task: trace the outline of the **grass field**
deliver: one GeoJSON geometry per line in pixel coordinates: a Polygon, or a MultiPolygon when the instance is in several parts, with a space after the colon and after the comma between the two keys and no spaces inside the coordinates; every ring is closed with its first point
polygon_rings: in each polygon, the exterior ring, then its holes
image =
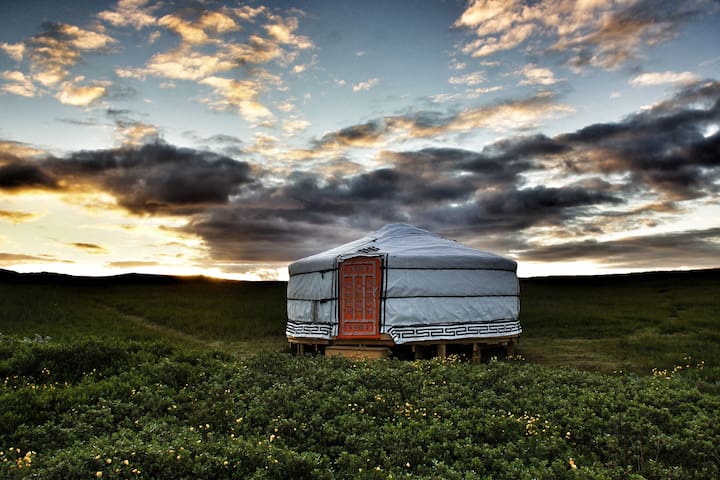
{"type": "Polygon", "coordinates": [[[475,365],[452,358],[445,360],[354,362],[336,358],[293,357],[285,352],[285,283],[248,283],[140,277],[93,281],[52,277],[18,277],[0,272],[0,474],[0,479],[217,479],[352,478],[375,479],[704,479],[720,477],[720,376],[718,342],[720,271],[711,271],[614,277],[529,279],[522,281],[522,359],[475,365]]]}
{"type": "Polygon", "coordinates": [[[713,366],[720,366],[720,270],[640,274],[613,276],[526,279],[521,282],[521,320],[524,331],[521,341],[521,351],[530,361],[552,366],[566,365],[609,372],[620,369],[648,373],[654,368],[667,368],[684,356],[700,359],[713,366]]]}
{"type": "Polygon", "coordinates": [[[32,337],[39,335],[64,340],[85,336],[119,337],[133,339],[166,338],[180,343],[250,353],[267,347],[277,349],[287,344],[284,336],[286,283],[280,282],[232,282],[195,278],[182,280],[164,277],[148,277],[93,280],[58,277],[27,278],[19,282],[15,276],[5,277],[4,283],[0,275],[0,334],[32,337]]]}
{"type": "MultiPolygon", "coordinates": [[[[568,366],[605,372],[620,370],[649,373],[655,368],[670,368],[686,356],[706,361],[708,378],[720,379],[720,329],[720,269],[688,272],[655,273],[598,277],[553,277],[521,280],[521,322],[524,330],[518,352],[531,362],[551,366],[568,366]]],[[[163,337],[182,343],[244,353],[285,348],[285,284],[281,282],[232,282],[191,279],[185,281],[151,277],[125,278],[96,282],[41,277],[18,282],[16,276],[0,277],[0,334],[32,337],[37,334],[63,340],[85,335],[116,336],[134,339],[163,337]]]]}

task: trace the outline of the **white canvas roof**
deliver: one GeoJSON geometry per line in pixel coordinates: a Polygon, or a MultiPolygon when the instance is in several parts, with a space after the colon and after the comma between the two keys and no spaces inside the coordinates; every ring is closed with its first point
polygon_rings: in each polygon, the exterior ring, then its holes
{"type": "Polygon", "coordinates": [[[340,259],[363,255],[387,255],[386,268],[449,268],[472,269],[480,268],[516,271],[517,265],[515,261],[487,252],[474,249],[454,241],[446,239],[427,230],[405,224],[390,224],[357,240],[345,244],[315,255],[298,260],[289,266],[289,275],[335,269],[340,259]]]}
{"type": "Polygon", "coordinates": [[[298,260],[289,266],[287,336],[292,337],[331,339],[338,335],[339,266],[345,260],[356,257],[381,257],[383,271],[380,316],[380,331],[391,336],[397,344],[419,341],[507,336],[519,334],[521,330],[518,320],[519,310],[519,289],[515,261],[490,253],[474,249],[417,227],[403,224],[391,224],[362,238],[315,255],[298,260]]]}

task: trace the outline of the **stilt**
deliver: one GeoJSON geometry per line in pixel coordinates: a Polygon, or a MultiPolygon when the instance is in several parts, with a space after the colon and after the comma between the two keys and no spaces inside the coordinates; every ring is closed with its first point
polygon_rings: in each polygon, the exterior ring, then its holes
{"type": "Polygon", "coordinates": [[[481,362],[481,356],[482,350],[481,346],[477,343],[473,343],[472,350],[472,363],[475,364],[480,364],[481,362]]]}
{"type": "Polygon", "coordinates": [[[437,348],[438,357],[442,358],[442,359],[446,358],[446,345],[445,343],[442,343],[438,344],[438,350],[437,348]]]}

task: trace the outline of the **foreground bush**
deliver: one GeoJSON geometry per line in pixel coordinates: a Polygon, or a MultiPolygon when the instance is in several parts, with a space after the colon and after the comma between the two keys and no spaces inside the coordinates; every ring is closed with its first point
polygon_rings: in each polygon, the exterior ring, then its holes
{"type": "Polygon", "coordinates": [[[112,340],[80,340],[65,344],[22,342],[5,340],[0,347],[0,478],[84,479],[93,478],[195,479],[290,478],[481,478],[491,479],[574,478],[592,479],[661,478],[705,479],[719,477],[720,399],[697,388],[700,365],[687,359],[677,369],[647,377],[585,373],[570,369],[552,369],[516,362],[493,362],[488,365],[471,365],[455,360],[358,362],[267,353],[239,361],[224,354],[192,352],[165,344],[112,340]]]}

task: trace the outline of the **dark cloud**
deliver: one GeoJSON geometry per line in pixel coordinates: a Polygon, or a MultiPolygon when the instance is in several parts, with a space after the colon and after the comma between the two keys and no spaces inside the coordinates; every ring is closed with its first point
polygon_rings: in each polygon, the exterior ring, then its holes
{"type": "Polygon", "coordinates": [[[525,251],[520,253],[520,260],[545,262],[576,260],[596,260],[609,267],[642,269],[673,268],[680,268],[690,266],[694,268],[717,267],[717,260],[720,253],[720,228],[709,228],[711,229],[628,237],[619,240],[600,242],[594,239],[548,246],[538,246],[532,245],[525,251]]]}
{"type": "MultiPolygon", "coordinates": [[[[708,129],[719,120],[717,111],[720,87],[713,81],[684,88],[667,101],[616,123],[599,124],[551,138],[543,135],[516,137],[496,142],[479,151],[448,148],[427,148],[414,151],[383,152],[380,158],[387,166],[355,175],[324,175],[319,172],[296,172],[288,176],[283,186],[258,190],[253,204],[239,202],[204,213],[186,228],[207,240],[213,254],[226,258],[276,259],[285,260],[316,252],[388,222],[402,221],[424,225],[457,238],[489,237],[505,239],[516,248],[525,245],[524,231],[540,226],[556,229],[558,239],[597,233],[621,231],[637,224],[655,226],[661,215],[675,215],[683,211],[677,201],[714,197],[717,188],[718,168],[718,133],[707,135],[708,129]],[[537,173],[566,181],[564,186],[526,185],[528,176],[537,173]],[[629,203],[630,199],[647,201],[641,205],[629,203]]],[[[324,137],[359,143],[376,138],[380,123],[370,122],[324,137]]],[[[572,259],[573,251],[566,251],[557,258],[572,259]]]]}
{"type": "Polygon", "coordinates": [[[424,223],[434,225],[440,230],[449,229],[457,235],[464,231],[465,235],[472,234],[492,235],[497,234],[519,235],[524,229],[536,226],[552,226],[559,227],[580,217],[589,215],[591,208],[622,204],[624,200],[607,192],[576,186],[557,188],[539,186],[531,188],[503,190],[480,194],[471,202],[459,205],[440,205],[428,210],[416,212],[416,216],[424,223]]]}
{"type": "MultiPolygon", "coordinates": [[[[665,217],[678,216],[693,199],[716,200],[720,170],[720,132],[711,133],[720,122],[720,82],[707,82],[686,87],[668,100],[614,123],[597,124],[553,137],[539,134],[506,138],[476,151],[446,147],[382,152],[375,158],[379,166],[373,169],[296,170],[278,181],[277,172],[267,173],[258,167],[207,151],[180,148],[161,143],[107,150],[78,152],[63,158],[3,156],[0,171],[0,188],[7,190],[34,187],[70,191],[92,189],[108,192],[126,209],[137,214],[169,214],[186,216],[189,223],[174,230],[203,238],[212,261],[238,265],[247,262],[289,261],[337,245],[394,221],[418,224],[460,240],[490,238],[503,248],[521,249],[524,260],[606,258],[619,265],[666,260],[657,265],[675,266],[689,259],[687,251],[718,254],[711,231],[700,232],[694,244],[690,236],[639,237],[606,243],[575,241],[593,234],[621,232],[639,225],[653,227],[665,217]],[[527,243],[532,229],[541,227],[558,241],[568,241],[551,247],[527,243]],[[653,253],[642,253],[642,244],[647,241],[653,253]],[[553,185],[541,185],[539,179],[549,179],[553,185]],[[673,254],[672,241],[679,245],[673,254]]],[[[314,144],[320,151],[332,145],[359,146],[372,144],[389,127],[385,122],[369,122],[330,133],[314,144]]],[[[220,136],[212,140],[219,145],[239,144],[239,138],[220,136]]]]}
{"type": "Polygon", "coordinates": [[[330,220],[338,220],[337,216],[326,216],[324,224],[321,215],[301,210],[278,210],[246,208],[242,205],[234,205],[224,208],[214,208],[194,217],[190,224],[178,230],[199,235],[208,243],[212,259],[221,262],[255,262],[259,261],[288,262],[301,257],[319,252],[328,247],[351,240],[361,234],[359,230],[349,226],[341,228],[330,220]]]}
{"type": "Polygon", "coordinates": [[[558,136],[555,140],[567,146],[566,165],[579,172],[630,174],[634,183],[665,197],[670,200],[687,200],[717,194],[718,187],[715,183],[720,165],[720,134],[705,136],[708,128],[720,122],[720,82],[707,82],[692,86],[682,91],[673,99],[626,118],[622,122],[592,125],[573,133],[558,136]]]}
{"type": "Polygon", "coordinates": [[[75,153],[67,158],[48,160],[47,167],[70,182],[80,184],[88,183],[105,190],[114,195],[122,206],[135,213],[170,212],[177,208],[194,208],[227,203],[230,196],[238,193],[243,186],[253,182],[249,164],[207,152],[177,148],[169,145],[157,143],[135,148],[126,148],[96,151],[86,151],[75,153]]]}
{"type": "Polygon", "coordinates": [[[4,165],[0,166],[0,189],[8,191],[32,188],[54,189],[72,192],[93,188],[105,191],[116,197],[120,205],[135,213],[185,213],[212,205],[228,203],[231,196],[239,193],[245,187],[250,188],[255,181],[252,177],[249,164],[208,152],[180,148],[160,143],[106,150],[76,152],[65,158],[47,158],[34,161],[28,161],[14,157],[6,159],[4,165]]]}
{"type": "Polygon", "coordinates": [[[355,125],[333,132],[324,135],[320,140],[316,142],[316,148],[324,148],[330,146],[340,146],[344,147],[351,146],[371,146],[378,142],[386,132],[386,127],[382,121],[376,120],[361,124],[355,125]]]}
{"type": "Polygon", "coordinates": [[[59,185],[58,181],[53,174],[30,162],[16,158],[12,160],[4,165],[0,166],[0,190],[10,191],[10,192],[28,189],[42,189],[55,190],[59,189],[59,185]]]}

